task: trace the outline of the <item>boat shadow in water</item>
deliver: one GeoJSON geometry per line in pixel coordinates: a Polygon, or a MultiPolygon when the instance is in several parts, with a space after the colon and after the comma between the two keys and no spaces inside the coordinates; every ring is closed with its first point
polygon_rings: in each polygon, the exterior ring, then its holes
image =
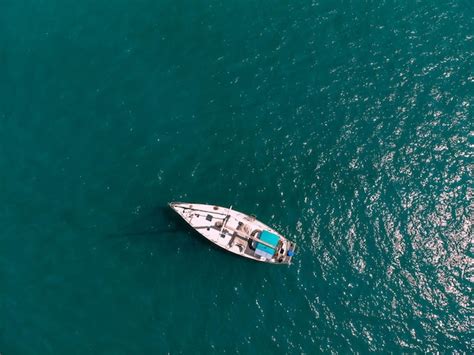
{"type": "Polygon", "coordinates": [[[196,240],[204,245],[209,245],[214,246],[203,238],[188,224],[168,206],[159,206],[150,210],[150,212],[138,215],[136,219],[129,224],[129,226],[125,227],[123,232],[119,231],[114,233],[107,234],[108,237],[115,238],[143,238],[170,237],[186,234],[196,240]]]}
{"type": "Polygon", "coordinates": [[[174,234],[178,234],[183,231],[180,225],[181,219],[167,207],[161,206],[154,208],[148,213],[139,215],[135,220],[131,222],[129,226],[124,228],[127,231],[121,232],[120,231],[107,234],[108,237],[118,238],[123,237],[143,237],[145,238],[157,236],[164,236],[174,234]]]}

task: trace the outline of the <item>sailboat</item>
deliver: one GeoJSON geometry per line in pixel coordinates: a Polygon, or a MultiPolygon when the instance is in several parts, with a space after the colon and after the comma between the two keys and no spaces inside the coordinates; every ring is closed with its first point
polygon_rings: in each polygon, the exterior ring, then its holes
{"type": "Polygon", "coordinates": [[[224,249],[237,255],[258,261],[275,264],[290,264],[295,252],[296,247],[295,243],[287,239],[275,230],[259,221],[253,216],[242,213],[229,208],[213,205],[176,202],[172,202],[168,205],[181,216],[187,223],[208,240],[224,249]]]}

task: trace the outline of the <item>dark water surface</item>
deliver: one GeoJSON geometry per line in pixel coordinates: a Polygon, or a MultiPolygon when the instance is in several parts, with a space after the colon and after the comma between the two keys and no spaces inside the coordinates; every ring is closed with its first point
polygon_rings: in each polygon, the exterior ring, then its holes
{"type": "Polygon", "coordinates": [[[474,13],[471,1],[181,1],[4,0],[0,2],[0,352],[4,354],[58,354],[237,353],[241,354],[392,351],[472,351],[474,250],[472,239],[473,167],[474,13]],[[301,245],[294,264],[288,268],[254,263],[222,252],[200,238],[165,208],[171,200],[215,203],[255,215],[301,245]]]}

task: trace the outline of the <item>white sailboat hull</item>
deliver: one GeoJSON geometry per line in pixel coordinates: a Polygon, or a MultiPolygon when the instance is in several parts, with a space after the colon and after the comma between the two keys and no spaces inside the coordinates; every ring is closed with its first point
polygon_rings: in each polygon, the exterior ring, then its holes
{"type": "Polygon", "coordinates": [[[296,245],[296,244],[288,240],[272,228],[257,220],[252,216],[227,208],[218,206],[203,204],[185,203],[173,202],[168,205],[173,209],[192,227],[208,240],[228,251],[238,255],[258,261],[276,264],[290,264],[296,245]]]}

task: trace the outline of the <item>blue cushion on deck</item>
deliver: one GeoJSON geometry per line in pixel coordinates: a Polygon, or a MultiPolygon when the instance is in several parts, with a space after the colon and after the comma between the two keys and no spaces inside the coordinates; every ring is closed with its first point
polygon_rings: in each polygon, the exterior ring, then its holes
{"type": "Polygon", "coordinates": [[[261,240],[273,246],[273,249],[268,246],[260,243],[257,243],[256,249],[261,250],[269,254],[273,255],[280,239],[278,235],[275,234],[265,230],[263,231],[262,231],[258,237],[261,240]]]}

